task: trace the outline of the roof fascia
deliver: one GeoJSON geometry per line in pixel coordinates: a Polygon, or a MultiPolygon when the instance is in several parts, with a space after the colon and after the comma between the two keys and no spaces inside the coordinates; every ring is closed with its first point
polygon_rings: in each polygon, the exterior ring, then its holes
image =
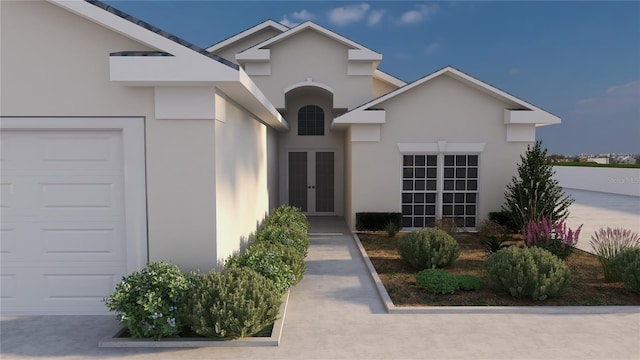
{"type": "Polygon", "coordinates": [[[290,29],[288,27],[273,20],[269,19],[248,29],[241,32],[217,43],[205,49],[210,52],[214,52],[231,45],[265,29],[271,28],[281,32],[282,33],[290,29]]]}

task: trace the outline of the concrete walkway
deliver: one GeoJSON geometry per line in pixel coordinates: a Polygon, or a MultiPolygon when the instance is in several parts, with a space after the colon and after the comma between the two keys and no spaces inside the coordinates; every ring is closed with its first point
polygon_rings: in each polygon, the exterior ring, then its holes
{"type": "Polygon", "coordinates": [[[1,359],[7,359],[239,359],[640,359],[640,308],[607,308],[587,314],[573,314],[571,308],[550,314],[515,313],[421,314],[386,314],[369,273],[342,218],[314,218],[311,222],[311,246],[307,260],[308,272],[302,282],[292,290],[280,347],[266,348],[130,349],[106,349],[97,347],[98,341],[117,327],[113,316],[1,317],[1,359]]]}

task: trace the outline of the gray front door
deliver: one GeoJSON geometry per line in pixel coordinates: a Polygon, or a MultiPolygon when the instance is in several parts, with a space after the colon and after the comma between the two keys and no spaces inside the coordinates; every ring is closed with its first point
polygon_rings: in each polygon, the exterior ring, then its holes
{"type": "Polygon", "coordinates": [[[335,151],[315,150],[310,150],[306,151],[290,151],[288,154],[288,185],[289,205],[300,208],[304,212],[310,215],[331,215],[335,214],[335,151]]]}

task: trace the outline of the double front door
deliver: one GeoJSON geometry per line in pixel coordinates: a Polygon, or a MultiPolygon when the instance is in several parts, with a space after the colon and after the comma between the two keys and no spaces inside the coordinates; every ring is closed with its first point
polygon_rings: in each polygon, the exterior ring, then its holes
{"type": "Polygon", "coordinates": [[[289,205],[300,208],[303,212],[309,215],[331,215],[335,213],[335,151],[327,150],[309,150],[299,151],[288,151],[288,189],[289,205]]]}

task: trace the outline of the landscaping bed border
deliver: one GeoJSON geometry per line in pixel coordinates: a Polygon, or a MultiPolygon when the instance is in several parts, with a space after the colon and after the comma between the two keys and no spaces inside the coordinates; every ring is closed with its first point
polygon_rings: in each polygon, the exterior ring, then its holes
{"type": "Polygon", "coordinates": [[[278,319],[274,323],[271,335],[270,337],[251,337],[228,340],[204,337],[165,338],[157,340],[146,338],[124,338],[118,337],[126,330],[120,327],[114,334],[105,337],[99,341],[98,347],[103,348],[187,348],[210,347],[262,347],[279,346],[289,299],[290,292],[288,291],[284,297],[283,302],[280,307],[278,319]]]}
{"type": "Polygon", "coordinates": [[[380,298],[388,314],[459,314],[464,313],[487,314],[561,314],[565,315],[572,314],[593,314],[632,313],[640,313],[640,306],[547,306],[543,305],[537,306],[396,306],[391,299],[385,287],[359,238],[357,233],[352,232],[353,238],[355,243],[375,285],[380,298]]]}

